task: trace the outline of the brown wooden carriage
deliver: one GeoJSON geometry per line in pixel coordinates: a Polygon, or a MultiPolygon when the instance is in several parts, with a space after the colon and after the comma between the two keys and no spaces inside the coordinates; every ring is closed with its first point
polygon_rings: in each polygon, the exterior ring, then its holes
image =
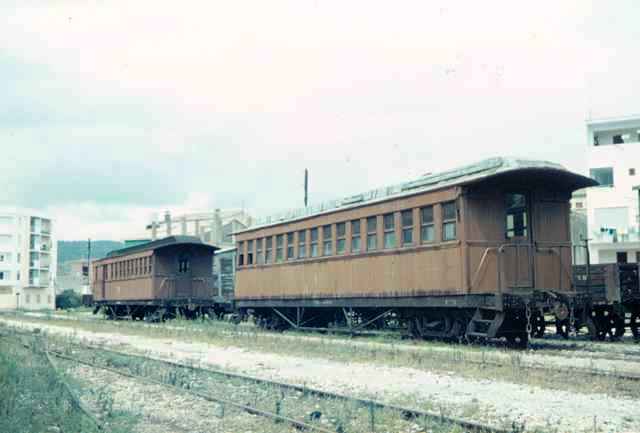
{"type": "Polygon", "coordinates": [[[559,165],[546,162],[501,158],[494,158],[473,165],[335,201],[316,208],[308,208],[275,218],[237,234],[238,262],[235,303],[242,313],[253,313],[259,323],[267,327],[328,328],[342,326],[354,329],[391,323],[405,325],[416,335],[449,338],[490,338],[503,336],[514,342],[525,342],[529,331],[541,322],[542,312],[555,312],[563,319],[582,304],[572,285],[569,199],[572,191],[597,184],[591,179],[568,171],[559,165]]]}
{"type": "Polygon", "coordinates": [[[108,254],[106,258],[93,263],[92,293],[96,311],[102,309],[111,317],[131,317],[135,319],[171,317],[180,314],[190,317],[206,311],[218,310],[228,300],[218,299],[213,280],[213,255],[218,248],[205,243],[196,237],[186,236],[174,236],[114,251],[108,254]]]}

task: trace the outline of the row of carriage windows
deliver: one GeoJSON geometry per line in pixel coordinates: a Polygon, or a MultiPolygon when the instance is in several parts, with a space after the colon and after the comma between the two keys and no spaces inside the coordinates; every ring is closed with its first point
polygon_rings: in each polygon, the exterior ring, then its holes
{"type": "MultiPolygon", "coordinates": [[[[349,243],[351,255],[379,250],[378,237],[379,216],[370,217],[316,227],[299,231],[286,233],[259,239],[246,241],[246,255],[244,250],[245,242],[238,242],[238,266],[278,263],[288,260],[302,259],[334,255],[334,236],[335,238],[335,255],[345,254],[349,243]],[[347,226],[350,226],[350,238],[347,238],[347,226]],[[364,222],[365,233],[361,231],[364,222]],[[297,258],[295,247],[297,242],[297,258]]],[[[399,212],[399,220],[401,237],[398,242],[396,231],[396,213],[383,214],[381,220],[383,230],[382,249],[415,246],[416,243],[427,244],[436,242],[436,232],[434,216],[434,205],[419,208],[419,237],[415,235],[416,227],[414,223],[414,209],[409,209],[399,212]]],[[[442,230],[441,241],[452,241],[457,239],[457,214],[456,205],[454,201],[440,204],[442,230]]]]}
{"type": "MultiPolygon", "coordinates": [[[[152,268],[150,257],[144,257],[140,258],[130,259],[105,265],[106,269],[106,280],[115,280],[139,277],[149,275],[151,274],[152,268]]],[[[94,278],[98,278],[97,274],[94,278]]]]}

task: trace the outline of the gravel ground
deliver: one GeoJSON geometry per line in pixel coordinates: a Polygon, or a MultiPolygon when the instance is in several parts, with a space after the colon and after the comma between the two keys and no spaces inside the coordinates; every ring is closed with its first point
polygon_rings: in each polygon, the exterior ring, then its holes
{"type": "MultiPolygon", "coordinates": [[[[557,345],[557,350],[550,349],[521,351],[487,350],[484,355],[488,355],[492,361],[501,361],[508,364],[512,363],[513,354],[517,353],[519,363],[523,366],[533,366],[554,367],[564,369],[573,368],[594,369],[617,373],[627,373],[640,375],[640,345],[587,342],[573,343],[573,347],[577,344],[586,348],[592,348],[596,351],[573,350],[571,342],[557,341],[545,341],[550,345],[557,345]]],[[[427,343],[428,345],[401,342],[394,344],[371,341],[355,341],[351,339],[331,338],[309,335],[302,335],[267,333],[261,333],[259,337],[278,339],[295,339],[299,341],[322,341],[337,345],[368,347],[383,350],[397,350],[417,352],[423,351],[440,352],[464,351],[466,359],[482,359],[483,353],[473,349],[448,344],[440,345],[427,343]]],[[[199,330],[172,325],[163,325],[140,323],[136,326],[149,327],[165,327],[166,329],[183,330],[195,333],[199,330]]],[[[24,313],[25,315],[40,318],[53,317],[57,319],[84,320],[84,319],[66,317],[62,314],[49,315],[42,313],[24,313]]],[[[82,313],[83,317],[92,313],[82,313]]]]}
{"type": "Polygon", "coordinates": [[[44,328],[53,333],[69,335],[114,347],[119,346],[171,360],[188,360],[266,378],[301,384],[336,392],[370,397],[386,401],[410,400],[421,406],[440,408],[455,414],[500,424],[512,419],[531,428],[536,427],[559,432],[594,432],[594,417],[600,432],[640,432],[640,398],[614,398],[602,393],[582,394],[551,390],[499,381],[466,379],[446,374],[437,374],[409,368],[386,367],[365,363],[342,363],[320,359],[271,354],[231,347],[217,347],[208,344],[135,336],[101,334],[51,325],[33,324],[3,319],[5,323],[31,328],[44,328]]]}

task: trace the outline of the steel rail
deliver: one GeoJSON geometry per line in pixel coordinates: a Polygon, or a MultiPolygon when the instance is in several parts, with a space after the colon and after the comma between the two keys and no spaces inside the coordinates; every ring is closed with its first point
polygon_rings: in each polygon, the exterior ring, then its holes
{"type": "Polygon", "coordinates": [[[250,414],[285,422],[301,430],[310,431],[316,431],[322,433],[336,433],[331,430],[326,429],[322,427],[309,424],[284,416],[230,400],[214,396],[210,394],[189,389],[150,378],[146,376],[130,373],[109,367],[100,365],[68,356],[56,351],[49,351],[48,353],[58,358],[99,369],[134,379],[154,385],[168,387],[180,392],[186,393],[223,406],[234,407],[250,414]]]}
{"type": "Polygon", "coordinates": [[[323,398],[357,403],[364,407],[371,407],[379,409],[385,409],[400,413],[407,418],[425,418],[452,425],[457,425],[473,432],[492,433],[512,433],[522,431],[518,428],[505,429],[494,426],[460,418],[448,416],[439,413],[385,403],[375,400],[350,396],[300,385],[290,384],[217,369],[200,367],[167,360],[150,356],[146,356],[117,351],[88,345],[80,345],[84,348],[100,351],[121,356],[156,362],[172,367],[221,376],[271,386],[285,390],[294,391],[323,398]]]}
{"type": "Polygon", "coordinates": [[[69,395],[72,403],[72,407],[74,407],[78,409],[95,425],[98,430],[103,430],[103,426],[98,420],[84,404],[81,400],[79,396],[73,391],[71,387],[60,372],[56,364],[51,357],[48,350],[45,347],[42,351],[48,363],[58,379],[63,385],[66,391],[69,395]]]}

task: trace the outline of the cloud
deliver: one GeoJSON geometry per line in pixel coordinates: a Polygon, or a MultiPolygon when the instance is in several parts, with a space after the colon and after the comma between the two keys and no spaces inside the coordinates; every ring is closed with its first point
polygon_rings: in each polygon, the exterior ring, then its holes
{"type": "Polygon", "coordinates": [[[147,0],[111,2],[60,0],[52,2],[7,1],[0,6],[0,79],[5,84],[0,109],[0,183],[5,186],[0,202],[53,210],[68,237],[85,237],[92,232],[118,239],[146,224],[149,213],[171,209],[245,206],[259,212],[298,206],[302,200],[302,172],[311,170],[311,202],[338,197],[496,155],[516,155],[555,160],[575,170],[584,170],[584,118],[588,115],[617,115],[638,111],[633,85],[640,69],[636,55],[637,19],[634,1],[605,5],[584,1],[544,2],[528,6],[498,2],[351,2],[315,1],[249,2],[194,1],[183,4],[147,0]]]}

